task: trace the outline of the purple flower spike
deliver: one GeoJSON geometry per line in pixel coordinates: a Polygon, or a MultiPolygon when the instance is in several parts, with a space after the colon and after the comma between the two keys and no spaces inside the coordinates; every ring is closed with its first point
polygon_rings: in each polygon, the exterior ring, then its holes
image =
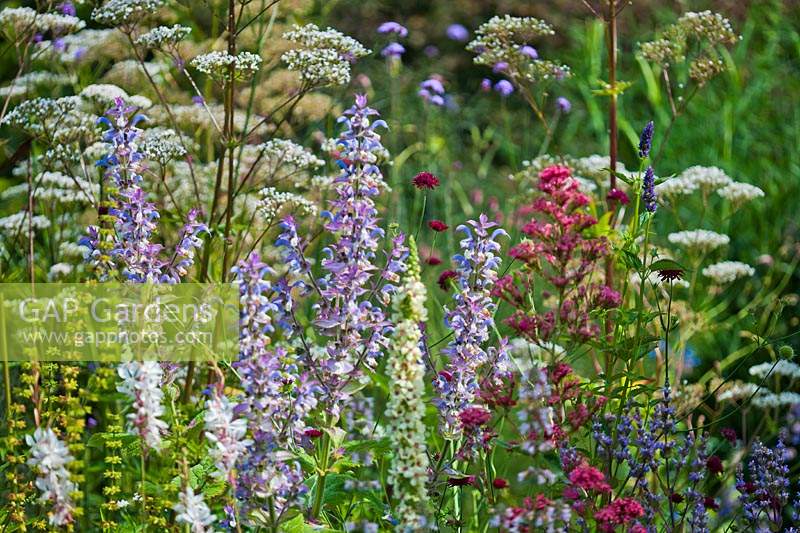
{"type": "Polygon", "coordinates": [[[563,113],[568,114],[571,110],[572,104],[567,98],[563,97],[558,97],[556,101],[557,108],[563,113]]]}

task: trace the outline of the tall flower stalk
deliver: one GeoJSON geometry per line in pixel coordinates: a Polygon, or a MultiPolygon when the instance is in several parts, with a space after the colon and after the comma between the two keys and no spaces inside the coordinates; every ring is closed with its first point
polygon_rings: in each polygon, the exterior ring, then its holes
{"type": "Polygon", "coordinates": [[[437,376],[434,384],[437,394],[436,404],[440,410],[442,433],[448,438],[457,438],[461,433],[460,413],[474,402],[479,385],[478,374],[481,367],[491,359],[492,355],[484,346],[494,325],[493,317],[495,305],[491,297],[491,289],[498,277],[497,273],[501,260],[498,254],[500,246],[496,238],[508,234],[483,214],[478,218],[456,228],[466,235],[461,244],[462,253],[453,257],[457,267],[457,291],[454,296],[454,307],[446,312],[445,323],[453,332],[453,338],[442,352],[446,359],[445,368],[437,376]]]}
{"type": "Polygon", "coordinates": [[[394,513],[397,523],[395,528],[398,532],[425,531],[426,525],[428,462],[426,443],[424,384],[425,367],[423,361],[421,323],[427,321],[426,290],[420,279],[420,266],[414,239],[410,237],[410,251],[403,283],[399,288],[393,299],[395,330],[387,362],[387,375],[390,384],[389,398],[386,411],[388,432],[394,455],[387,481],[393,486],[398,498],[394,513]]]}

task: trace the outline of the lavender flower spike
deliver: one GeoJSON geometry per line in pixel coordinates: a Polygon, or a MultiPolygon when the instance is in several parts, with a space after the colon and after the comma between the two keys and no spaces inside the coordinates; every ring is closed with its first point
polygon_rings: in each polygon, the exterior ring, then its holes
{"type": "Polygon", "coordinates": [[[652,139],[654,131],[654,125],[653,121],[649,121],[641,132],[639,144],[639,156],[642,160],[648,157],[650,153],[652,145],[652,139]]]}
{"type": "Polygon", "coordinates": [[[655,189],[655,177],[653,168],[648,165],[643,178],[642,193],[642,200],[645,210],[651,213],[657,212],[657,197],[655,189]]]}
{"type": "Polygon", "coordinates": [[[455,308],[446,311],[445,323],[453,332],[453,338],[443,353],[447,358],[447,366],[437,377],[434,384],[438,397],[434,402],[441,411],[443,434],[449,438],[456,438],[461,432],[459,413],[473,403],[478,385],[477,375],[479,370],[489,359],[489,354],[483,347],[493,326],[493,316],[495,305],[490,296],[491,287],[497,279],[497,272],[501,259],[498,254],[500,246],[495,239],[508,233],[501,229],[491,229],[498,225],[482,213],[478,221],[469,221],[468,225],[459,226],[458,230],[463,232],[467,237],[460,242],[462,254],[454,256],[453,260],[457,263],[458,291],[454,296],[455,308]]]}
{"type": "Polygon", "coordinates": [[[364,369],[373,369],[388,345],[392,327],[381,304],[385,305],[401,270],[406,252],[401,238],[393,240],[389,257],[384,267],[377,267],[376,262],[385,232],[378,225],[378,213],[373,198],[379,195],[384,184],[381,172],[376,163],[385,151],[376,128],[386,126],[382,120],[370,121],[379,113],[367,106],[366,97],[357,95],[355,104],[338,120],[347,128],[338,141],[343,155],[339,162],[344,171],[337,179],[336,198],[330,202],[330,210],[322,215],[328,219],[324,227],[334,238],[334,242],[323,250],[325,257],[320,263],[326,275],[317,281],[321,299],[317,306],[316,328],[329,340],[322,356],[309,356],[309,366],[317,368],[325,395],[326,408],[336,417],[349,396],[347,385],[362,378],[364,369]],[[382,296],[382,302],[373,301],[373,295],[382,296]]]}

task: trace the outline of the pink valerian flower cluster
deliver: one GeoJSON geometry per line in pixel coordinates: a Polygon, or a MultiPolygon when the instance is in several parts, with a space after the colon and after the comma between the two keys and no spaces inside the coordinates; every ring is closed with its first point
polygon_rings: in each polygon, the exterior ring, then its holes
{"type": "MultiPolygon", "coordinates": [[[[596,512],[594,516],[597,524],[598,531],[605,533],[613,533],[618,526],[625,526],[644,515],[644,510],[641,504],[632,498],[618,498],[596,512]]],[[[637,532],[642,533],[647,530],[642,525],[637,523],[630,530],[632,533],[637,532]]]]}
{"type": "Polygon", "coordinates": [[[486,363],[495,359],[502,367],[505,360],[505,342],[501,342],[499,349],[493,347],[488,349],[483,346],[488,342],[493,324],[493,314],[495,307],[490,295],[491,288],[497,279],[497,271],[501,260],[498,254],[501,246],[494,240],[501,235],[507,235],[505,231],[496,227],[484,214],[479,219],[457,227],[467,237],[460,242],[462,253],[453,258],[458,267],[453,278],[457,287],[454,295],[455,307],[446,311],[445,323],[453,332],[453,338],[442,352],[446,359],[445,368],[437,376],[434,382],[437,397],[434,401],[441,413],[441,423],[443,434],[449,438],[460,435],[463,428],[459,415],[474,403],[480,382],[479,372],[486,363]]]}
{"type": "Polygon", "coordinates": [[[521,215],[532,214],[533,218],[521,227],[527,238],[509,250],[509,255],[524,265],[518,271],[499,280],[492,293],[512,305],[516,311],[505,321],[517,332],[536,343],[551,342],[563,335],[580,343],[599,333],[599,326],[590,315],[592,309],[610,309],[620,305],[621,299],[617,291],[592,280],[597,263],[610,251],[605,237],[588,236],[586,231],[597,224],[597,219],[587,212],[592,199],[582,192],[568,167],[558,165],[545,168],[540,174],[538,188],[540,195],[521,211],[521,215]],[[543,279],[550,285],[543,295],[555,300],[551,309],[537,313],[531,312],[528,295],[534,290],[534,281],[543,279]]]}

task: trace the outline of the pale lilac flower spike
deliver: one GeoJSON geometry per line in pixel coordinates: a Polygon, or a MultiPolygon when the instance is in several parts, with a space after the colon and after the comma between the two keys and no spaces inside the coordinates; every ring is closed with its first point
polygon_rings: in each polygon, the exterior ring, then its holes
{"type": "Polygon", "coordinates": [[[571,102],[567,98],[563,97],[559,97],[556,101],[557,106],[560,111],[565,114],[570,112],[571,108],[571,102]]]}
{"type": "Polygon", "coordinates": [[[408,31],[406,27],[396,22],[392,21],[388,21],[383,23],[378,27],[377,32],[383,34],[394,33],[404,38],[408,35],[408,31]]]}

